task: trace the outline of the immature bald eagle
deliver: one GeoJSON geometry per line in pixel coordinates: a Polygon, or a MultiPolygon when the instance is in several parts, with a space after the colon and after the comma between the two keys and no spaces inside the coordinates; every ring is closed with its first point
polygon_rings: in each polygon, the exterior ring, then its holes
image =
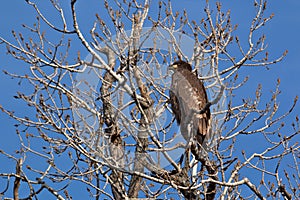
{"type": "Polygon", "coordinates": [[[178,124],[180,127],[181,133],[186,141],[188,142],[192,139],[196,139],[199,145],[202,145],[206,135],[208,135],[210,130],[210,125],[211,115],[208,107],[204,112],[200,114],[200,111],[202,111],[208,102],[207,94],[203,84],[192,71],[192,67],[189,63],[180,60],[175,62],[169,66],[169,69],[173,70],[172,81],[170,91],[170,98],[171,108],[178,124]]]}

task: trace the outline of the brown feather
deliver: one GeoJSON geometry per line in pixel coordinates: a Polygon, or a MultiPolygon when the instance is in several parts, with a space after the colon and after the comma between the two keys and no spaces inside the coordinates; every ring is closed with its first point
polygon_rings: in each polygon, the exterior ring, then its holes
{"type": "Polygon", "coordinates": [[[202,144],[206,136],[210,130],[210,120],[211,116],[209,108],[203,114],[195,114],[204,108],[208,102],[208,100],[204,85],[197,77],[197,75],[193,73],[191,65],[183,61],[177,61],[171,66],[178,66],[172,70],[175,70],[172,76],[172,80],[170,94],[170,98],[171,108],[177,122],[180,126],[181,132],[183,136],[188,141],[190,137],[195,136],[199,144],[202,144]],[[193,123],[192,130],[189,130],[189,124],[193,123]]]}

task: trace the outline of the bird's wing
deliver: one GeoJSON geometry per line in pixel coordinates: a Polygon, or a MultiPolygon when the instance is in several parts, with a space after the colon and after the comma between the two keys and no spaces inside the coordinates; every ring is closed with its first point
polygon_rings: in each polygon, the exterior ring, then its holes
{"type": "Polygon", "coordinates": [[[174,92],[177,97],[179,105],[181,112],[181,122],[186,124],[181,124],[181,126],[187,126],[187,124],[193,122],[193,135],[196,135],[198,141],[201,145],[205,136],[209,133],[210,125],[210,109],[206,110],[203,114],[198,114],[196,113],[203,109],[208,101],[204,86],[200,80],[195,75],[188,71],[185,73],[181,74],[177,74],[176,80],[177,82],[174,92]]]}
{"type": "Polygon", "coordinates": [[[172,89],[169,92],[169,99],[170,97],[169,102],[170,102],[172,111],[175,116],[175,118],[177,122],[178,126],[180,124],[181,120],[180,121],[181,116],[181,112],[179,106],[179,102],[175,94],[172,89]]]}

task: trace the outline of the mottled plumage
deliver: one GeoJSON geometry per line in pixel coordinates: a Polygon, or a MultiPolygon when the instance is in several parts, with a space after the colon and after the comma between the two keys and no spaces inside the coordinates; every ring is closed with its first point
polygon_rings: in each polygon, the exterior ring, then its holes
{"type": "Polygon", "coordinates": [[[211,116],[209,107],[204,113],[200,114],[198,113],[205,107],[208,102],[207,95],[202,81],[198,79],[196,74],[192,72],[192,68],[190,64],[184,61],[176,61],[168,68],[174,71],[172,77],[172,81],[170,91],[170,100],[171,108],[177,122],[180,127],[181,133],[185,139],[185,140],[190,141],[191,137],[196,139],[201,146],[207,134],[208,136],[210,129],[210,124],[211,116]]]}

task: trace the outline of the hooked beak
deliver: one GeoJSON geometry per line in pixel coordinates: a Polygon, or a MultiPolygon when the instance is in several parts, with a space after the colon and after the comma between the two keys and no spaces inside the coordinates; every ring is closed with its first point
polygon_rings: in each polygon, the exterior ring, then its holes
{"type": "Polygon", "coordinates": [[[172,64],[168,66],[168,70],[175,71],[173,70],[177,69],[178,65],[176,64],[172,64]]]}
{"type": "Polygon", "coordinates": [[[175,70],[177,67],[176,63],[174,66],[174,64],[170,64],[172,65],[169,65],[167,69],[167,73],[168,75],[172,75],[175,71],[175,70]]]}

